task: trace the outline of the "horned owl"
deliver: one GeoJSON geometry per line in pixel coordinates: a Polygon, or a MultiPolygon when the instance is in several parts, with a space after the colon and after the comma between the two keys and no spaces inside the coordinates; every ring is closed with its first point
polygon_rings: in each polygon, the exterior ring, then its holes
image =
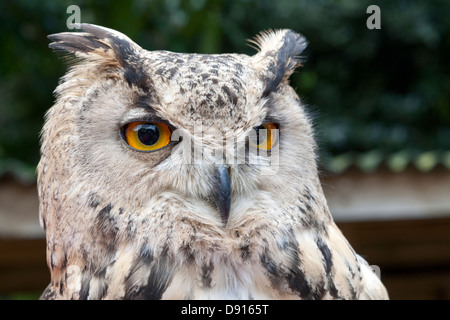
{"type": "Polygon", "coordinates": [[[301,101],[289,83],[289,77],[300,62],[299,56],[308,43],[304,37],[290,30],[263,32],[252,41],[258,52],[252,56],[241,54],[187,54],[164,51],[146,51],[120,32],[94,25],[82,24],[80,32],[52,34],[50,48],[70,54],[75,61],[56,89],[56,103],[48,111],[42,133],[41,158],[38,168],[38,186],[40,198],[40,221],[46,232],[48,266],[51,272],[51,282],[42,295],[42,299],[382,299],[388,297],[385,288],[364,260],[356,254],[333,221],[319,181],[312,126],[301,101]]]}

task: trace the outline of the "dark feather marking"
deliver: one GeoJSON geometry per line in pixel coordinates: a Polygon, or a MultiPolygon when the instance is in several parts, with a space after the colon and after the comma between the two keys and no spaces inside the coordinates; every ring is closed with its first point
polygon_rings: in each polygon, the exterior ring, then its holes
{"type": "Polygon", "coordinates": [[[178,251],[179,254],[184,257],[184,260],[189,264],[191,264],[195,262],[195,253],[191,246],[191,242],[195,241],[195,239],[191,239],[191,241],[180,246],[179,250],[178,251]]]}
{"type": "Polygon", "coordinates": [[[133,84],[145,91],[150,92],[152,88],[151,81],[140,65],[138,55],[135,49],[129,41],[118,37],[108,31],[93,25],[85,24],[81,24],[81,31],[89,34],[71,33],[64,33],[49,35],[48,38],[54,42],[50,43],[49,47],[54,50],[64,51],[70,53],[74,53],[78,52],[87,53],[99,50],[107,51],[112,50],[115,58],[123,69],[123,75],[126,82],[131,86],[133,84]]]}
{"type": "MultiPolygon", "coordinates": [[[[54,260],[58,257],[54,254],[51,254],[50,259],[50,263],[51,269],[57,268],[63,270],[66,268],[67,264],[67,256],[65,252],[63,257],[62,260],[58,260],[56,261],[54,260]]],[[[56,251],[55,246],[55,244],[53,244],[52,248],[52,252],[54,252],[56,251]]]]}
{"type": "Polygon", "coordinates": [[[226,105],[221,95],[218,95],[217,100],[216,98],[215,106],[220,109],[222,108],[226,105]]]}
{"type": "Polygon", "coordinates": [[[100,232],[100,236],[97,236],[97,238],[104,246],[108,248],[109,251],[114,251],[115,244],[117,236],[118,229],[114,218],[111,214],[111,211],[114,206],[110,203],[100,210],[96,217],[94,227],[94,232],[100,232]]]}
{"type": "MultiPolygon", "coordinates": [[[[116,244],[118,228],[116,221],[111,213],[114,206],[110,203],[101,209],[97,215],[93,226],[92,227],[92,232],[95,237],[96,245],[103,250],[95,252],[97,253],[93,256],[88,256],[86,251],[83,256],[85,260],[90,262],[87,266],[87,270],[86,277],[90,278],[84,281],[89,281],[93,276],[98,282],[100,287],[98,292],[98,296],[91,298],[100,299],[106,295],[108,288],[108,284],[105,278],[107,269],[109,267],[115,263],[114,259],[116,252],[116,244]]],[[[83,294],[87,298],[90,292],[89,283],[86,283],[82,289],[84,289],[83,294]]]]}
{"type": "Polygon", "coordinates": [[[305,193],[303,195],[307,200],[311,200],[311,194],[310,193],[305,191],[305,193]]]}
{"type": "Polygon", "coordinates": [[[304,204],[307,212],[310,212],[312,208],[311,207],[309,204],[310,203],[305,202],[304,204]]]}
{"type": "Polygon", "coordinates": [[[151,249],[145,244],[141,249],[140,254],[126,279],[125,295],[124,299],[148,300],[146,299],[153,300],[160,299],[168,286],[172,278],[172,272],[173,264],[166,248],[156,259],[151,249]],[[144,285],[136,285],[135,275],[142,269],[147,269],[148,275],[147,283],[144,285]]]}
{"type": "Polygon", "coordinates": [[[97,279],[99,282],[100,290],[99,288],[98,297],[97,295],[96,299],[101,299],[106,296],[106,295],[108,291],[108,284],[105,280],[104,278],[102,279],[97,279]]]}
{"type": "Polygon", "coordinates": [[[173,67],[167,70],[166,71],[168,79],[172,79],[178,72],[178,67],[173,67]]]}
{"type": "Polygon", "coordinates": [[[294,231],[291,229],[287,235],[285,240],[282,244],[283,251],[288,251],[288,257],[292,259],[291,265],[288,269],[287,280],[289,286],[293,291],[298,293],[302,299],[314,299],[315,292],[313,291],[306,278],[305,274],[301,268],[301,263],[299,255],[300,251],[296,240],[294,231]]]}
{"type": "Polygon", "coordinates": [[[172,259],[169,258],[167,251],[163,251],[158,260],[151,268],[150,274],[147,285],[143,293],[143,298],[153,300],[160,299],[170,283],[172,276],[172,272],[173,266],[172,259]]]}
{"type": "Polygon", "coordinates": [[[299,265],[293,266],[293,268],[287,270],[280,266],[280,267],[269,257],[268,253],[267,253],[260,256],[260,260],[264,268],[268,271],[271,282],[275,289],[279,289],[283,282],[287,281],[289,288],[298,294],[304,299],[312,299],[312,290],[309,285],[304,273],[299,267],[299,265]]]}
{"type": "Polygon", "coordinates": [[[67,274],[65,274],[65,278],[64,280],[59,282],[59,294],[62,295],[63,295],[65,287],[65,283],[67,282],[67,274]]]}
{"type": "Polygon", "coordinates": [[[81,288],[79,294],[79,299],[82,300],[87,300],[89,295],[90,285],[90,279],[91,279],[90,275],[89,275],[85,273],[82,278],[81,284],[81,288]]]}
{"type": "Polygon", "coordinates": [[[158,68],[155,72],[156,75],[163,76],[165,72],[166,69],[163,67],[159,67],[161,68],[158,68]]]}
{"type": "Polygon", "coordinates": [[[72,52],[80,51],[81,52],[89,52],[98,49],[102,49],[107,50],[111,48],[108,45],[98,41],[95,37],[89,36],[81,36],[77,34],[73,33],[65,33],[63,34],[57,34],[49,35],[47,38],[55,42],[50,43],[49,46],[51,49],[72,52]]]}
{"type": "MultiPolygon", "coordinates": [[[[104,249],[98,252],[93,256],[89,258],[87,256],[83,257],[90,262],[83,271],[82,286],[81,291],[86,290],[83,294],[87,297],[91,294],[92,295],[90,284],[90,281],[93,279],[98,282],[97,296],[91,296],[92,299],[101,299],[107,294],[108,288],[108,282],[106,278],[106,273],[108,268],[115,264],[115,256],[116,252],[114,244],[106,244],[101,242],[104,247],[104,249]],[[85,280],[88,283],[84,283],[85,280]]],[[[82,294],[80,291],[80,300],[82,294]]]]}
{"type": "Polygon", "coordinates": [[[357,298],[357,293],[356,288],[355,288],[350,280],[351,279],[347,279],[348,284],[350,293],[351,294],[351,298],[352,300],[356,300],[357,298]]]}
{"type": "Polygon", "coordinates": [[[313,284],[308,282],[305,272],[301,268],[302,263],[301,258],[301,252],[295,237],[295,232],[291,228],[287,233],[283,241],[279,242],[278,246],[280,250],[285,253],[285,257],[291,259],[290,263],[285,266],[286,271],[284,276],[290,289],[304,299],[313,299],[315,300],[322,299],[326,291],[323,280],[313,284]]]}
{"type": "Polygon", "coordinates": [[[312,290],[308,284],[308,280],[307,282],[304,272],[299,268],[296,268],[296,270],[293,270],[288,276],[288,282],[289,286],[292,290],[296,292],[304,299],[312,299],[312,290]]]}
{"type": "Polygon", "coordinates": [[[320,237],[316,241],[316,243],[318,247],[322,254],[324,261],[325,272],[328,274],[329,274],[332,272],[332,268],[333,264],[331,252],[329,248],[323,241],[320,237]]]}
{"type": "Polygon", "coordinates": [[[110,37],[115,54],[120,63],[124,68],[123,76],[126,81],[130,87],[134,84],[145,92],[153,92],[153,86],[151,81],[139,62],[134,49],[128,41],[119,38],[112,35],[110,37]]]}
{"type": "Polygon", "coordinates": [[[251,253],[252,253],[250,249],[250,245],[248,243],[244,243],[240,245],[240,249],[239,247],[241,253],[240,254],[241,258],[245,261],[249,259],[251,257],[251,253]]]}
{"type": "Polygon", "coordinates": [[[229,101],[235,106],[237,104],[238,98],[236,94],[230,90],[230,88],[226,86],[222,86],[222,90],[226,95],[227,96],[229,101]]]}
{"type": "Polygon", "coordinates": [[[281,276],[280,274],[280,270],[278,270],[277,266],[273,260],[269,257],[268,252],[264,254],[260,255],[260,259],[261,263],[263,266],[268,272],[271,278],[273,284],[274,283],[278,283],[278,278],[282,277],[281,276]]]}
{"type": "Polygon", "coordinates": [[[283,78],[289,70],[292,70],[298,63],[297,57],[307,47],[307,42],[304,37],[292,31],[288,31],[284,36],[283,43],[278,52],[269,52],[268,54],[275,56],[275,63],[272,62],[269,66],[269,71],[270,75],[265,79],[266,85],[262,96],[265,97],[277,89],[283,78]]]}
{"type": "Polygon", "coordinates": [[[214,267],[211,261],[209,264],[204,264],[202,267],[202,272],[201,277],[203,286],[206,288],[211,288],[212,279],[211,275],[214,268],[214,267]]]}
{"type": "Polygon", "coordinates": [[[66,252],[64,252],[64,256],[62,260],[62,262],[60,268],[62,269],[66,269],[68,260],[67,257],[66,252]]]}
{"type": "Polygon", "coordinates": [[[52,300],[56,299],[56,292],[50,283],[41,295],[39,299],[42,300],[52,300]]]}
{"type": "Polygon", "coordinates": [[[91,207],[95,209],[100,204],[100,200],[98,196],[95,192],[92,192],[89,196],[89,204],[91,207]]]}
{"type": "MultiPolygon", "coordinates": [[[[348,279],[348,283],[352,297],[352,299],[356,299],[357,295],[356,288],[354,287],[352,282],[351,279],[348,279]]],[[[345,262],[350,273],[352,279],[355,279],[356,274],[349,262],[348,260],[345,260],[345,262]]]]}
{"type": "Polygon", "coordinates": [[[130,59],[136,60],[135,55],[136,53],[134,49],[131,45],[129,41],[120,38],[113,34],[108,31],[93,25],[85,24],[81,24],[81,30],[92,34],[91,38],[94,45],[94,50],[100,48],[103,44],[102,40],[107,39],[111,44],[110,48],[113,49],[116,58],[123,67],[126,67],[130,59]]]}
{"type": "Polygon", "coordinates": [[[320,282],[316,284],[315,289],[313,292],[313,299],[315,300],[319,300],[323,299],[327,291],[325,287],[325,285],[324,281],[320,281],[320,282]]]}
{"type": "Polygon", "coordinates": [[[327,234],[327,228],[324,222],[323,221],[319,221],[313,213],[312,208],[308,203],[304,201],[300,198],[298,198],[301,204],[296,206],[300,213],[300,219],[304,227],[306,227],[316,231],[317,233],[325,235],[327,234]]]}
{"type": "Polygon", "coordinates": [[[107,265],[97,270],[93,273],[94,277],[101,279],[99,280],[104,280],[106,275],[106,271],[109,265],[107,265]]]}
{"type": "Polygon", "coordinates": [[[61,50],[73,53],[76,52],[83,52],[85,53],[94,51],[100,49],[105,50],[109,50],[112,48],[108,45],[100,40],[107,39],[111,39],[112,35],[108,32],[98,27],[85,24],[81,24],[81,30],[90,33],[89,35],[76,33],[62,33],[49,35],[47,38],[55,42],[50,43],[49,47],[55,50],[61,50]]]}
{"type": "Polygon", "coordinates": [[[213,68],[215,69],[210,69],[209,72],[211,75],[218,77],[218,68],[213,68]]]}
{"type": "Polygon", "coordinates": [[[151,80],[141,68],[135,65],[136,66],[127,66],[123,74],[126,81],[130,87],[134,84],[135,85],[143,90],[147,93],[154,92],[153,87],[151,84],[151,80]]]}
{"type": "Polygon", "coordinates": [[[320,238],[316,239],[316,243],[323,257],[324,261],[324,266],[328,281],[328,287],[330,295],[334,298],[340,298],[339,293],[334,283],[333,279],[333,275],[332,268],[333,264],[332,255],[330,250],[326,243],[320,238]]]}
{"type": "Polygon", "coordinates": [[[156,121],[159,121],[164,120],[157,116],[157,112],[155,108],[151,105],[153,105],[158,102],[153,101],[153,97],[148,95],[148,93],[143,94],[145,95],[139,96],[137,97],[135,103],[134,101],[134,106],[136,107],[145,109],[150,115],[152,119],[152,121],[154,117],[156,121]]]}
{"type": "Polygon", "coordinates": [[[233,87],[236,92],[240,92],[240,91],[244,90],[243,87],[243,85],[241,81],[237,78],[234,78],[230,79],[230,81],[233,87]]]}
{"type": "Polygon", "coordinates": [[[243,71],[243,65],[240,63],[238,62],[233,65],[233,69],[237,71],[238,74],[242,75],[243,71]]]}
{"type": "Polygon", "coordinates": [[[353,269],[348,260],[345,261],[348,269],[351,275],[352,279],[354,279],[356,274],[353,269]]]}
{"type": "Polygon", "coordinates": [[[316,199],[315,198],[308,187],[307,186],[304,194],[305,198],[306,198],[311,201],[314,202],[316,202],[316,199]]]}
{"type": "Polygon", "coordinates": [[[142,290],[142,286],[137,286],[135,282],[137,281],[136,274],[142,270],[140,269],[149,269],[151,264],[153,260],[153,255],[152,251],[148,246],[144,245],[141,249],[138,257],[135,261],[130,271],[125,280],[125,295],[124,299],[139,299],[142,290]]]}
{"type": "Polygon", "coordinates": [[[151,249],[148,245],[144,244],[141,249],[140,251],[139,258],[138,262],[144,265],[148,265],[152,262],[154,258],[153,253],[151,249]]]}
{"type": "Polygon", "coordinates": [[[97,219],[102,220],[107,219],[109,215],[111,210],[113,207],[111,203],[107,205],[99,212],[98,216],[97,214],[97,219]]]}
{"type": "Polygon", "coordinates": [[[301,206],[297,206],[297,207],[302,214],[305,215],[306,214],[306,210],[302,207],[301,206]]]}

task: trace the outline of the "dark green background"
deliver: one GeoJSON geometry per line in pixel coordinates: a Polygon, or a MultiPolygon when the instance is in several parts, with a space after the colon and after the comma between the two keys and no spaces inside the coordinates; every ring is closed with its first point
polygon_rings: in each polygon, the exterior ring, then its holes
{"type": "Polygon", "coordinates": [[[321,165],[338,173],[354,161],[369,171],[386,160],[394,170],[402,170],[409,161],[430,166],[439,161],[450,163],[450,0],[419,1],[311,0],[305,1],[225,0],[173,1],[38,1],[0,1],[0,174],[8,170],[25,179],[33,179],[35,166],[39,159],[39,134],[45,111],[52,105],[53,97],[52,92],[65,71],[65,66],[48,48],[48,34],[66,31],[67,7],[75,3],[81,10],[81,21],[102,25],[119,30],[148,50],[161,49],[183,52],[213,53],[234,52],[253,54],[254,50],[245,41],[261,31],[270,28],[290,28],[305,35],[310,43],[305,53],[308,62],[292,77],[292,84],[306,103],[314,119],[320,147],[321,165]],[[381,30],[370,30],[366,28],[367,6],[377,4],[381,10],[381,30]]]}

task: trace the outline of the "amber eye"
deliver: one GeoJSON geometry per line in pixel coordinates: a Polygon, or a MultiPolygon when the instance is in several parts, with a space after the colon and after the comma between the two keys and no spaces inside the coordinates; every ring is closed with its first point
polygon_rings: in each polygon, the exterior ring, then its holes
{"type": "Polygon", "coordinates": [[[274,123],[268,123],[255,127],[254,129],[256,132],[256,144],[251,144],[255,146],[260,150],[268,151],[274,148],[278,144],[279,134],[278,129],[278,125],[274,123]]]}
{"type": "Polygon", "coordinates": [[[123,135],[128,145],[133,148],[137,150],[144,151],[152,151],[157,150],[166,146],[171,142],[171,134],[172,132],[168,125],[162,123],[144,122],[133,122],[126,125],[123,130],[123,135]]]}

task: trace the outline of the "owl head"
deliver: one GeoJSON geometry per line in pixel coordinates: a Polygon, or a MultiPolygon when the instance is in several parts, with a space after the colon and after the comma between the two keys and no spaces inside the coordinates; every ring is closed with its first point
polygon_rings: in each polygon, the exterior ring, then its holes
{"type": "MultiPolygon", "coordinates": [[[[48,111],[42,133],[41,160],[38,167],[41,223],[47,232],[48,263],[52,270],[52,278],[57,280],[68,259],[96,261],[96,265],[106,265],[106,259],[117,253],[117,243],[132,241],[143,244],[151,236],[154,242],[167,243],[167,236],[159,235],[172,229],[174,219],[199,223],[219,234],[256,220],[255,215],[268,216],[299,201],[299,194],[316,197],[316,203],[325,203],[317,175],[314,140],[311,125],[301,101],[289,83],[289,77],[300,64],[299,56],[307,44],[304,37],[289,30],[268,31],[260,34],[252,42],[258,51],[252,56],[241,54],[189,54],[164,51],[147,51],[119,32],[95,25],[82,24],[80,32],[52,34],[50,48],[68,55],[71,66],[55,91],[56,103],[48,111]]],[[[316,221],[305,214],[304,221],[316,221]]]]}
{"type": "MultiPolygon", "coordinates": [[[[186,54],[163,51],[147,51],[119,32],[100,26],[81,24],[81,32],[50,35],[52,49],[70,54],[77,59],[56,89],[57,103],[49,110],[43,134],[42,153],[47,157],[50,149],[59,151],[52,170],[61,171],[62,178],[84,187],[74,193],[88,192],[86,199],[106,197],[118,198],[138,206],[163,192],[168,191],[215,206],[222,220],[227,220],[232,210],[234,198],[251,196],[253,192],[286,189],[289,184],[298,184],[297,179],[314,178],[315,169],[314,148],[310,124],[298,97],[288,83],[288,78],[300,63],[299,55],[307,45],[305,38],[289,30],[270,31],[260,34],[252,42],[259,51],[253,56],[238,54],[186,54]]],[[[41,172],[50,168],[42,164],[41,172]]]]}

